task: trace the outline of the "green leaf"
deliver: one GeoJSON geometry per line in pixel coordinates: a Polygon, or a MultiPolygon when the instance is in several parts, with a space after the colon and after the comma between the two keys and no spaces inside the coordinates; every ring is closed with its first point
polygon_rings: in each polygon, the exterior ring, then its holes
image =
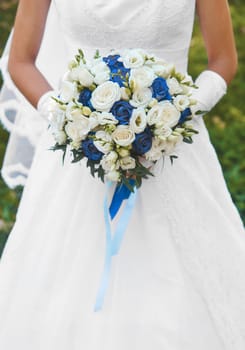
{"type": "Polygon", "coordinates": [[[179,157],[175,155],[170,155],[171,166],[172,164],[173,166],[174,159],[177,159],[179,157]]]}
{"type": "Polygon", "coordinates": [[[192,144],[193,142],[192,138],[190,137],[184,137],[183,140],[183,142],[185,142],[189,144],[192,144]]]}

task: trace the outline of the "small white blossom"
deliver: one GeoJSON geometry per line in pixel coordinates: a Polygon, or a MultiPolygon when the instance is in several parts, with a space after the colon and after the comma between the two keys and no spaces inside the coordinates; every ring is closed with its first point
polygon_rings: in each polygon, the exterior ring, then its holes
{"type": "Polygon", "coordinates": [[[188,107],[190,106],[189,99],[186,95],[179,95],[175,97],[174,97],[173,101],[175,106],[179,111],[183,111],[188,107]]]}
{"type": "Polygon", "coordinates": [[[62,130],[60,131],[55,132],[57,133],[53,133],[54,137],[56,141],[59,145],[62,145],[66,143],[67,137],[66,133],[62,130]]]}
{"type": "Polygon", "coordinates": [[[129,81],[131,86],[132,86],[134,91],[142,89],[151,86],[155,77],[154,71],[149,67],[145,66],[141,66],[143,67],[135,68],[131,69],[129,81]]]}
{"type": "Polygon", "coordinates": [[[88,118],[84,116],[80,116],[80,118],[77,117],[75,121],[70,121],[66,124],[65,129],[65,130],[67,134],[73,141],[78,142],[84,139],[86,139],[85,138],[90,130],[90,127],[89,118],[88,118]]]}
{"type": "Polygon", "coordinates": [[[145,59],[145,53],[143,50],[139,49],[128,49],[130,50],[126,50],[122,55],[121,60],[126,68],[138,68],[142,66],[143,66],[145,59]]]}
{"type": "Polygon", "coordinates": [[[118,121],[112,113],[107,112],[103,112],[99,114],[99,123],[100,125],[117,124],[118,122],[118,121]]]}
{"type": "Polygon", "coordinates": [[[76,84],[68,81],[63,81],[61,85],[60,94],[60,100],[65,103],[70,102],[72,99],[77,97],[78,93],[77,89],[76,84]]]}
{"type": "Polygon", "coordinates": [[[106,173],[111,172],[117,170],[118,166],[118,161],[117,163],[118,157],[118,156],[116,152],[114,151],[110,151],[109,153],[103,156],[101,161],[100,163],[102,167],[105,171],[106,173]]]}
{"type": "Polygon", "coordinates": [[[130,119],[130,127],[134,133],[138,133],[143,132],[147,124],[147,119],[146,114],[144,108],[141,107],[133,110],[132,115],[130,119]]]}
{"type": "Polygon", "coordinates": [[[168,78],[167,81],[167,86],[168,84],[170,94],[173,95],[179,94],[183,92],[182,86],[179,84],[178,80],[174,77],[170,78],[168,78]]]}
{"type": "Polygon", "coordinates": [[[120,180],[120,175],[119,171],[114,170],[109,172],[105,175],[105,178],[110,181],[117,182],[120,180]]]}
{"type": "Polygon", "coordinates": [[[102,130],[98,130],[95,135],[96,139],[94,142],[94,144],[98,150],[105,154],[109,152],[111,150],[112,146],[112,139],[110,134],[102,130]]]}
{"type": "Polygon", "coordinates": [[[123,170],[127,170],[134,169],[136,167],[136,163],[134,158],[129,156],[127,156],[121,159],[120,160],[120,165],[123,170]]]}

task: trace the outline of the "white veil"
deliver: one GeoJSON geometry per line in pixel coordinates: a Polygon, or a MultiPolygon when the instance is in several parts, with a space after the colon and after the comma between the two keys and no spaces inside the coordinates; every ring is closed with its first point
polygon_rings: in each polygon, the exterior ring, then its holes
{"type": "MultiPolygon", "coordinates": [[[[8,59],[12,36],[12,30],[6,45],[2,56],[0,60],[0,68],[4,79],[4,83],[0,93],[0,120],[3,126],[10,134],[1,170],[2,177],[9,187],[13,188],[19,185],[24,186],[37,144],[40,136],[47,126],[44,120],[38,115],[36,111],[25,98],[16,87],[11,79],[7,69],[8,59]]],[[[37,59],[37,66],[54,88],[57,88],[60,78],[65,70],[67,57],[58,19],[57,9],[52,1],[48,16],[44,35],[41,47],[37,59]]]]}

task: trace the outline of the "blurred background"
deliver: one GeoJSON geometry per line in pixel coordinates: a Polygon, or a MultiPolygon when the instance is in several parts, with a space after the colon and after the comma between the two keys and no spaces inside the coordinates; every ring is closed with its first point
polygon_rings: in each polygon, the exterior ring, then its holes
{"type": "MultiPolygon", "coordinates": [[[[229,0],[239,58],[239,68],[236,77],[229,87],[228,93],[216,107],[210,113],[205,116],[205,121],[222,166],[225,178],[233,199],[243,219],[245,218],[245,195],[244,191],[245,185],[245,105],[245,64],[245,4],[244,0],[229,0]]],[[[0,255],[15,220],[15,217],[22,190],[21,186],[12,191],[7,187],[0,176],[0,255]]],[[[207,61],[203,43],[196,19],[193,38],[191,43],[189,67],[189,73],[195,78],[202,70],[206,68],[207,61]]],[[[0,0],[0,56],[13,24],[17,4],[18,0],[0,0]]],[[[2,163],[4,154],[8,139],[8,132],[0,125],[0,169],[2,163]]],[[[0,77],[0,86],[3,83],[0,77]]]]}

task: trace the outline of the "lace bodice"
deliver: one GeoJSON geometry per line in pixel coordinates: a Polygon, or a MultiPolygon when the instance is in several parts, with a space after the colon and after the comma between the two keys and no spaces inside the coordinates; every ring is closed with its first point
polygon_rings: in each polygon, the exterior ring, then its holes
{"type": "Polygon", "coordinates": [[[176,64],[179,69],[185,71],[187,66],[187,59],[193,25],[195,5],[195,0],[178,0],[177,3],[171,0],[113,0],[109,1],[101,0],[74,0],[70,2],[66,0],[54,0],[60,19],[61,26],[68,50],[70,56],[74,55],[78,47],[83,48],[89,54],[93,54],[97,47],[101,51],[107,53],[109,49],[140,47],[149,51],[176,64]]]}

